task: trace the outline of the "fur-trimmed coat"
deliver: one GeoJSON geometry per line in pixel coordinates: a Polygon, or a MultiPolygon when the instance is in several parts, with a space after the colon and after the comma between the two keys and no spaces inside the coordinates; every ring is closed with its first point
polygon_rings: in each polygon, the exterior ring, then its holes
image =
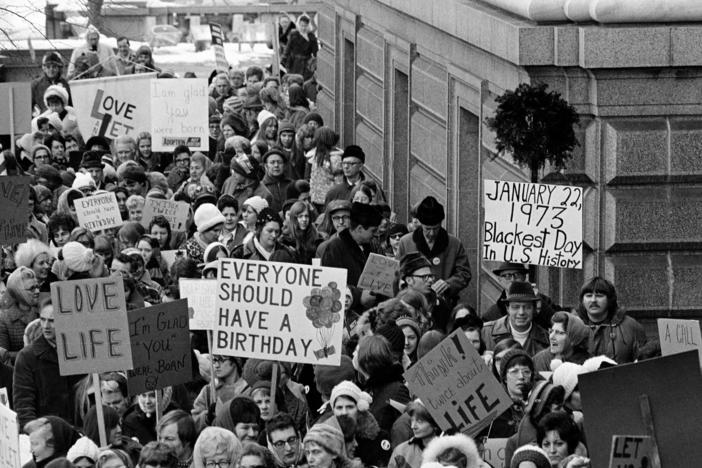
{"type": "Polygon", "coordinates": [[[423,453],[423,457],[422,466],[438,464],[439,457],[445,452],[452,448],[456,449],[465,455],[467,459],[466,467],[471,468],[480,466],[481,461],[476,444],[471,438],[463,434],[456,434],[449,436],[442,436],[434,438],[427,446],[423,453]]]}

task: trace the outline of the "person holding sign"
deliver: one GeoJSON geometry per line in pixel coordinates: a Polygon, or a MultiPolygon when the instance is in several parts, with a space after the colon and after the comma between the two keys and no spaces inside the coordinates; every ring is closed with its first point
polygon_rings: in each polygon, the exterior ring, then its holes
{"type": "Polygon", "coordinates": [[[197,429],[201,430],[205,427],[211,425],[217,412],[227,402],[236,396],[242,394],[248,387],[247,381],[242,378],[242,364],[241,359],[230,356],[218,355],[211,355],[211,359],[214,372],[215,382],[215,394],[213,398],[211,386],[204,386],[194,401],[191,413],[197,429]]]}

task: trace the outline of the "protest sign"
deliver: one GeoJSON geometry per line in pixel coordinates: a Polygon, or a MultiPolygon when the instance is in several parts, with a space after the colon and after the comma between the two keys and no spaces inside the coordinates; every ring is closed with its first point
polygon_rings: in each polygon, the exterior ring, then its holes
{"type": "Polygon", "coordinates": [[[193,151],[209,151],[208,104],[207,79],[156,79],[151,81],[150,87],[151,119],[150,125],[152,138],[152,151],[173,151],[176,146],[183,145],[187,146],[193,151]]]}
{"type": "Polygon", "coordinates": [[[287,263],[231,259],[219,259],[217,282],[213,351],[217,354],[301,363],[307,363],[338,366],[340,362],[342,337],[344,325],[344,302],[348,271],[344,269],[287,263]]]}
{"type": "Polygon", "coordinates": [[[23,82],[12,82],[0,83],[0,109],[3,109],[4,118],[0,119],[0,134],[12,134],[10,135],[29,133],[31,130],[31,118],[32,114],[31,85],[29,81],[23,82]]]}
{"type": "Polygon", "coordinates": [[[700,330],[700,324],[698,320],[660,319],[657,320],[661,350],[663,356],[679,353],[692,350],[696,350],[700,355],[700,361],[702,364],[702,338],[700,330]]]}
{"type": "Polygon", "coordinates": [[[54,318],[60,375],[70,375],[132,369],[132,361],[124,286],[122,277],[99,278],[57,282],[51,283],[51,296],[54,307],[54,318]]]}
{"type": "Polygon", "coordinates": [[[582,269],[583,242],[582,237],[582,215],[583,189],[578,187],[490,180],[485,179],[484,187],[483,261],[503,261],[566,268],[582,269]]]}
{"type": "Polygon", "coordinates": [[[102,136],[110,140],[122,135],[136,136],[138,132],[149,128],[151,119],[149,92],[149,83],[156,73],[146,73],[91,79],[71,80],[70,84],[73,101],[81,104],[80,108],[87,111],[77,113],[80,132],[86,141],[92,136],[102,136]]]}
{"type": "Polygon", "coordinates": [[[29,221],[29,208],[28,203],[31,178],[26,176],[2,176],[0,179],[0,244],[13,244],[26,241],[27,237],[27,225],[29,221]]]}
{"type": "Polygon", "coordinates": [[[121,226],[123,222],[116,197],[114,192],[109,192],[84,198],[76,199],[74,205],[80,226],[92,232],[121,226]]]}
{"type": "Polygon", "coordinates": [[[16,468],[21,467],[19,455],[19,435],[17,414],[8,407],[4,405],[0,405],[0,468],[16,468]]]}
{"type": "Polygon", "coordinates": [[[442,430],[453,430],[473,436],[488,425],[497,417],[512,405],[512,401],[463,332],[459,328],[431,350],[404,373],[410,393],[419,397],[442,430]]]}
{"type": "Polygon", "coordinates": [[[651,438],[647,436],[635,435],[636,436],[617,435],[612,436],[612,444],[609,467],[612,468],[651,468],[651,438]]]}
{"type": "Polygon", "coordinates": [[[394,296],[393,291],[393,285],[396,273],[399,267],[399,261],[392,258],[377,254],[371,253],[365,265],[358,282],[358,287],[372,292],[391,297],[394,296]]]}
{"type": "Polygon", "coordinates": [[[169,222],[172,231],[185,231],[189,212],[189,205],[185,202],[178,202],[169,200],[165,200],[147,197],[145,201],[141,223],[148,230],[149,224],[154,217],[160,215],[165,217],[169,222]]]}
{"type": "Polygon", "coordinates": [[[505,468],[506,447],[508,439],[506,438],[489,438],[484,442],[481,457],[484,461],[488,463],[494,468],[505,468]]]}
{"type": "Polygon", "coordinates": [[[134,365],[132,370],[128,371],[128,387],[130,396],[192,381],[192,368],[187,303],[185,299],[128,312],[132,356],[134,365]]]}
{"type": "Polygon", "coordinates": [[[214,23],[209,23],[211,35],[211,45],[213,50],[214,50],[216,62],[216,67],[218,71],[228,73],[229,65],[226,58],[223,45],[224,35],[220,24],[214,23]]]}
{"type": "Polygon", "coordinates": [[[212,330],[214,326],[216,311],[217,281],[213,280],[179,278],[179,289],[181,298],[187,298],[191,330],[212,330]]]}
{"type": "Polygon", "coordinates": [[[163,250],[160,252],[162,260],[165,262],[169,272],[174,263],[177,258],[181,257],[181,258],[186,256],[186,251],[182,249],[178,250],[163,250]]]}
{"type": "Polygon", "coordinates": [[[698,426],[702,416],[702,398],[699,393],[702,383],[698,354],[693,351],[673,355],[610,368],[580,375],[578,380],[585,417],[584,425],[592,467],[604,467],[608,465],[613,435],[625,434],[641,434],[650,436],[645,414],[642,410],[641,396],[646,395],[650,409],[662,467],[696,468],[702,456],[702,446],[698,442],[698,426]]]}

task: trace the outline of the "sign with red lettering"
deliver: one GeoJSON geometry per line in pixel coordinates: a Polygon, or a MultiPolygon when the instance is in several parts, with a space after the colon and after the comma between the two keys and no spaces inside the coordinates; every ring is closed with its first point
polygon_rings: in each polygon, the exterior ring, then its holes
{"type": "Polygon", "coordinates": [[[696,350],[700,356],[700,361],[702,364],[702,339],[699,320],[664,319],[657,320],[661,350],[663,356],[679,353],[692,350],[696,350]]]}
{"type": "Polygon", "coordinates": [[[409,369],[404,374],[410,393],[419,397],[442,430],[455,430],[473,437],[512,405],[512,401],[466,336],[463,331],[459,328],[440,343],[409,369]]]}
{"type": "Polygon", "coordinates": [[[60,375],[70,375],[132,369],[132,354],[130,344],[124,285],[121,277],[99,278],[57,282],[51,283],[51,293],[56,333],[56,340],[60,375]]]}
{"type": "Polygon", "coordinates": [[[612,438],[612,446],[610,454],[610,468],[649,468],[652,466],[651,461],[651,439],[649,436],[637,435],[614,435],[612,438]]]}
{"type": "Polygon", "coordinates": [[[187,301],[183,299],[146,308],[128,311],[130,337],[134,368],[128,371],[128,388],[130,396],[192,381],[192,366],[190,350],[190,331],[188,325],[187,301]]]}
{"type": "Polygon", "coordinates": [[[0,179],[0,244],[13,244],[26,241],[27,237],[27,229],[30,213],[28,205],[31,178],[26,176],[2,176],[0,179]]]}
{"type": "Polygon", "coordinates": [[[396,273],[399,267],[399,260],[382,255],[371,253],[365,265],[358,282],[358,287],[372,292],[391,297],[394,296],[393,291],[393,285],[396,273]]]}
{"type": "Polygon", "coordinates": [[[344,325],[344,302],[347,279],[346,269],[287,263],[233,259],[219,259],[217,282],[212,353],[216,354],[291,362],[339,366],[344,325]]]}

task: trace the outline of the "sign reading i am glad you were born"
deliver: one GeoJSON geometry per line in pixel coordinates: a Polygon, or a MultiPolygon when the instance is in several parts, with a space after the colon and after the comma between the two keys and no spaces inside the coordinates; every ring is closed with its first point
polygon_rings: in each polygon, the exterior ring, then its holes
{"type": "Polygon", "coordinates": [[[292,362],[339,366],[340,362],[342,337],[344,325],[344,300],[348,274],[344,269],[286,263],[230,259],[220,259],[218,267],[216,309],[212,354],[217,354],[292,362]]]}
{"type": "Polygon", "coordinates": [[[29,208],[28,203],[31,178],[26,176],[2,176],[0,179],[0,244],[13,244],[26,241],[27,237],[27,224],[29,220],[29,208]]]}
{"type": "Polygon", "coordinates": [[[465,335],[463,331],[459,328],[436,346],[405,372],[404,376],[411,394],[419,397],[443,431],[453,430],[464,433],[472,437],[486,427],[497,417],[512,405],[512,401],[465,335]]]}
{"type": "Polygon", "coordinates": [[[121,276],[56,282],[51,284],[51,296],[54,309],[54,318],[60,375],[70,375],[133,369],[124,286],[121,276]]]}
{"type": "Polygon", "coordinates": [[[123,222],[119,209],[119,206],[114,192],[108,192],[84,198],[76,199],[74,205],[80,226],[92,232],[121,226],[123,222]]]}
{"type": "Polygon", "coordinates": [[[565,268],[582,269],[583,246],[582,233],[582,216],[583,190],[579,187],[504,181],[485,179],[484,187],[483,261],[502,261],[565,268]]]}
{"type": "Polygon", "coordinates": [[[193,151],[209,151],[208,105],[207,79],[155,79],[150,82],[151,122],[152,146],[153,151],[173,151],[176,146],[183,145],[187,146],[193,151]]]}

